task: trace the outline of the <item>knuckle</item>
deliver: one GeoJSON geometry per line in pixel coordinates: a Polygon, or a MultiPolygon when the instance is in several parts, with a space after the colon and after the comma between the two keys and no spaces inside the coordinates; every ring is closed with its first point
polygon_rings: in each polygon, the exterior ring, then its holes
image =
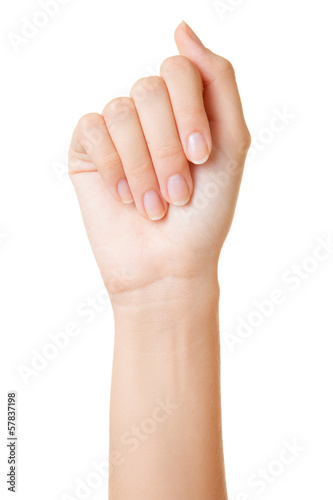
{"type": "Polygon", "coordinates": [[[218,56],[217,65],[217,70],[221,73],[230,72],[234,74],[235,72],[234,68],[231,62],[228,60],[220,56],[218,56]]]}
{"type": "Polygon", "coordinates": [[[131,114],[134,110],[134,103],[130,97],[117,97],[109,102],[104,108],[102,113],[108,123],[109,120],[116,121],[120,121],[124,119],[131,114]]]}
{"type": "Polygon", "coordinates": [[[235,135],[234,144],[235,151],[241,156],[242,156],[246,155],[251,145],[251,135],[246,125],[243,130],[239,130],[235,135]]]}
{"type": "Polygon", "coordinates": [[[243,147],[245,151],[248,151],[251,146],[251,144],[252,140],[251,135],[248,128],[244,134],[243,141],[242,140],[243,147]]]}
{"type": "Polygon", "coordinates": [[[78,123],[78,130],[84,133],[88,132],[97,128],[101,125],[102,117],[102,116],[97,113],[89,113],[81,117],[78,123]]]}
{"type": "Polygon", "coordinates": [[[204,111],[203,103],[197,102],[192,102],[190,103],[184,103],[182,107],[177,110],[177,117],[187,121],[188,123],[192,123],[193,125],[193,120],[197,120],[198,119],[198,115],[202,115],[202,114],[205,110],[204,111]]]}
{"type": "Polygon", "coordinates": [[[163,61],[160,68],[160,72],[162,76],[167,75],[181,69],[181,70],[189,68],[191,70],[194,68],[193,64],[187,57],[180,55],[177,55],[169,57],[163,61]]]}
{"type": "Polygon", "coordinates": [[[81,146],[83,147],[86,153],[90,154],[93,148],[98,147],[103,141],[103,136],[104,120],[102,116],[97,113],[90,113],[83,116],[79,121],[77,127],[79,133],[80,141],[81,146]]]}
{"type": "Polygon", "coordinates": [[[102,164],[104,169],[109,170],[113,168],[116,165],[120,163],[120,160],[117,152],[115,151],[103,156],[103,158],[101,160],[101,164],[102,164]]]}
{"type": "Polygon", "coordinates": [[[157,161],[170,161],[172,160],[173,162],[180,161],[184,159],[184,155],[183,151],[180,146],[171,144],[172,145],[164,145],[154,151],[154,159],[157,161]]]}
{"type": "Polygon", "coordinates": [[[133,164],[130,169],[130,175],[139,180],[139,181],[145,178],[150,174],[152,170],[152,166],[151,165],[148,161],[142,160],[143,161],[138,161],[133,164]]]}
{"type": "Polygon", "coordinates": [[[130,94],[134,101],[142,101],[150,95],[155,94],[159,94],[165,91],[165,85],[163,79],[159,76],[150,76],[139,79],[134,85],[133,84],[130,94]]]}

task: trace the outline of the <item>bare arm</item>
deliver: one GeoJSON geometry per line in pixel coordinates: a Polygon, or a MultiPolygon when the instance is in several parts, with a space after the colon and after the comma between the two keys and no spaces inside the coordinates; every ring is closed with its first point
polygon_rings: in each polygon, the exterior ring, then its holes
{"type": "Polygon", "coordinates": [[[110,480],[110,496],[115,499],[135,498],[140,499],[226,499],[222,447],[220,404],[219,359],[218,304],[219,291],[215,276],[205,276],[181,283],[172,278],[153,286],[128,300],[130,306],[115,306],[115,317],[116,333],[111,398],[110,429],[110,451],[120,450],[123,458],[121,466],[114,468],[110,480]]]}

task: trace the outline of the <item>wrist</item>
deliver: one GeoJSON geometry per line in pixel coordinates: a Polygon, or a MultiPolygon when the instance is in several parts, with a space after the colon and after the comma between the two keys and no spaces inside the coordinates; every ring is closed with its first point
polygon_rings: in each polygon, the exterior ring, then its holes
{"type": "Polygon", "coordinates": [[[218,335],[219,286],[216,272],[207,273],[203,276],[198,276],[186,279],[170,277],[156,281],[140,289],[123,292],[119,294],[110,296],[114,314],[116,342],[120,343],[132,349],[154,351],[169,350],[177,350],[204,338],[205,332],[209,331],[211,335],[218,335]]]}

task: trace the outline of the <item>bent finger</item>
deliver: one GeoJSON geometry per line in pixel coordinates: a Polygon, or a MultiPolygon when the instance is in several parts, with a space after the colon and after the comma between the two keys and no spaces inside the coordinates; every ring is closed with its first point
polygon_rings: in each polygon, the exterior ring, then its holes
{"type": "MultiPolygon", "coordinates": [[[[71,147],[83,162],[87,160],[91,162],[91,171],[95,167],[111,192],[116,199],[125,203],[131,203],[133,198],[127,182],[120,158],[109,133],[103,116],[97,113],[91,113],[83,116],[80,120],[74,132],[71,147]]],[[[75,170],[70,173],[77,173],[75,170]]]]}
{"type": "Polygon", "coordinates": [[[203,83],[200,73],[194,64],[186,57],[180,55],[168,58],[161,64],[160,73],[167,86],[176,122],[183,148],[188,160],[195,164],[203,164],[208,160],[212,147],[212,141],[209,124],[204,105],[203,96],[203,83]]]}

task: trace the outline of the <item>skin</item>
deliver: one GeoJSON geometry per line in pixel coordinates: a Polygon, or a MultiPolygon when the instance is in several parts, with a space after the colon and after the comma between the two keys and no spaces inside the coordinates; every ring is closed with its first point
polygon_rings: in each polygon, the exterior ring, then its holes
{"type": "Polygon", "coordinates": [[[74,132],[69,154],[69,173],[75,188],[89,239],[112,304],[115,322],[115,337],[110,414],[110,453],[109,498],[120,500],[227,499],[224,472],[221,427],[218,309],[219,293],[217,270],[219,255],[232,221],[250,140],[231,63],[207,49],[187,25],[183,22],[174,32],[179,55],[168,58],[161,65],[160,76],[141,79],[133,85],[130,96],[114,99],[106,105],[101,114],[91,113],[81,118],[74,132]]]}

